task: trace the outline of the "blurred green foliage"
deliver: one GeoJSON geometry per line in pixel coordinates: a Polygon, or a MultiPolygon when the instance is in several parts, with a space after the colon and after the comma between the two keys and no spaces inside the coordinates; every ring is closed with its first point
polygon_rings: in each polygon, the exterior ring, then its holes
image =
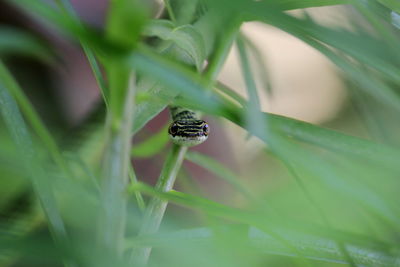
{"type": "MultiPolygon", "coordinates": [[[[51,127],[45,124],[5,64],[0,62],[0,211],[3,217],[0,222],[0,266],[15,266],[135,266],[139,262],[134,251],[144,247],[154,247],[148,266],[400,266],[400,206],[398,195],[400,168],[400,116],[399,29],[393,26],[391,12],[399,12],[398,1],[326,0],[269,1],[231,0],[201,0],[195,1],[165,0],[163,18],[151,18],[150,8],[141,1],[111,0],[105,26],[102,33],[81,21],[67,1],[54,1],[54,5],[40,0],[8,0],[10,4],[37,18],[44,27],[52,27],[83,48],[102,93],[107,112],[102,124],[94,126],[78,148],[65,149],[62,142],[53,135],[51,127]],[[276,115],[261,112],[254,78],[256,71],[251,68],[249,53],[257,53],[245,37],[239,33],[242,23],[256,21],[274,26],[300,39],[330,59],[348,82],[351,101],[360,111],[356,114],[366,125],[368,140],[276,115]],[[188,152],[185,158],[214,174],[233,190],[228,205],[201,196],[172,190],[167,192],[136,181],[135,169],[131,167],[131,159],[162,154],[168,140],[164,129],[132,147],[131,138],[165,108],[172,103],[230,121],[261,140],[266,147],[257,156],[257,161],[241,175],[212,157],[196,152],[188,152]],[[173,218],[165,217],[161,231],[143,235],[137,235],[144,219],[142,194],[184,207],[200,217],[194,227],[182,229],[182,222],[189,221],[188,213],[182,212],[173,218]],[[310,16],[294,17],[286,10],[344,4],[351,13],[364,18],[362,23],[355,20],[351,29],[325,26],[313,21],[310,16]],[[235,41],[239,47],[241,67],[247,90],[248,101],[215,79],[235,41]],[[256,171],[254,166],[269,161],[278,165],[270,172],[256,171]],[[22,198],[29,203],[23,209],[14,207],[22,198]],[[242,201],[234,201],[238,195],[242,201]]],[[[0,26],[0,56],[5,59],[16,54],[32,57],[47,64],[59,64],[59,59],[55,51],[38,37],[18,29],[0,26]]],[[[181,150],[165,161],[162,174],[179,167],[178,158],[186,152],[181,150]]]]}

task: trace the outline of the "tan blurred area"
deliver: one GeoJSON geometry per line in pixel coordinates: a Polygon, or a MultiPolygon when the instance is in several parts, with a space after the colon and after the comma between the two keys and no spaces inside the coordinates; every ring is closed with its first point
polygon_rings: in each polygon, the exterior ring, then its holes
{"type": "MultiPolygon", "coordinates": [[[[319,124],[333,119],[341,109],[346,99],[346,92],[341,78],[337,69],[324,55],[300,40],[274,27],[252,21],[242,26],[242,33],[255,45],[262,55],[262,59],[265,63],[268,73],[262,74],[268,76],[272,91],[272,95],[268,95],[257,72],[257,64],[252,64],[252,69],[255,75],[262,110],[312,123],[319,124]]],[[[346,16],[347,10],[341,6],[335,7],[312,8],[300,11],[294,11],[290,13],[300,17],[306,12],[313,19],[319,23],[331,26],[350,27],[350,23],[346,16]]],[[[218,79],[246,98],[246,89],[241,69],[237,48],[233,47],[218,79]]],[[[230,138],[239,158],[242,154],[243,146],[247,146],[256,153],[262,147],[255,137],[246,142],[246,132],[242,131],[236,126],[228,123],[230,138]]],[[[250,160],[249,156],[246,152],[246,157],[250,160]]],[[[255,63],[254,56],[251,61],[255,63]]]]}

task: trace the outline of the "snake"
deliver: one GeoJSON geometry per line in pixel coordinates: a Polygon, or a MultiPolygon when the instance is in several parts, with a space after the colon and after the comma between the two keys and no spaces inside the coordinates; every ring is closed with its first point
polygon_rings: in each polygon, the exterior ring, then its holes
{"type": "Polygon", "coordinates": [[[170,106],[169,109],[173,120],[168,129],[169,136],[172,140],[172,142],[180,146],[187,146],[189,147],[201,144],[202,143],[207,140],[210,131],[208,123],[205,121],[200,119],[194,111],[177,106],[170,106]]]}

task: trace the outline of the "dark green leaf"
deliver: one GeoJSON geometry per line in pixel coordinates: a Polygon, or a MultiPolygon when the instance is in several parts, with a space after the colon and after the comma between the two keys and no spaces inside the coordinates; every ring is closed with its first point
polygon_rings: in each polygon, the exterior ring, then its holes
{"type": "Polygon", "coordinates": [[[26,32],[24,32],[16,28],[2,26],[0,29],[0,55],[15,54],[21,54],[36,57],[44,61],[49,63],[54,61],[54,53],[49,46],[42,41],[36,37],[26,32]]]}

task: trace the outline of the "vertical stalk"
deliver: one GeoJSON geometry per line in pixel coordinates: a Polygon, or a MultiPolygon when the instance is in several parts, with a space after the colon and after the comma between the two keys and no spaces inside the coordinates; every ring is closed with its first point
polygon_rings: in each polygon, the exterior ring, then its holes
{"type": "MultiPolygon", "coordinates": [[[[171,191],[184,158],[187,148],[180,146],[174,144],[165,162],[158,181],[155,187],[157,191],[166,192],[171,191]]],[[[144,235],[156,233],[158,230],[165,212],[168,202],[157,197],[154,197],[150,202],[146,210],[142,226],[138,235],[144,235]]],[[[143,247],[134,251],[131,260],[132,266],[135,264],[142,266],[146,264],[149,258],[152,247],[143,247]]]]}
{"type": "MultiPolygon", "coordinates": [[[[213,84],[228,55],[231,46],[236,36],[240,24],[235,22],[235,23],[228,24],[229,28],[218,39],[215,50],[210,57],[210,63],[203,72],[203,76],[210,86],[213,84]]],[[[166,192],[172,190],[177,174],[182,164],[187,148],[174,145],[168,155],[158,181],[155,187],[157,191],[166,192]]],[[[158,230],[165,212],[168,202],[154,196],[147,207],[142,225],[142,227],[139,232],[139,235],[144,235],[156,233],[158,230]]],[[[131,261],[131,266],[143,266],[147,264],[151,251],[152,247],[144,247],[133,250],[131,261]]]]}
{"type": "Polygon", "coordinates": [[[103,160],[102,176],[103,180],[102,187],[102,206],[98,236],[100,246],[118,257],[122,257],[123,247],[123,243],[126,219],[126,210],[127,200],[125,192],[126,186],[128,182],[129,173],[131,142],[131,131],[133,119],[133,112],[135,88],[135,81],[132,73],[126,93],[123,112],[121,120],[117,128],[115,122],[116,118],[110,115],[107,120],[108,141],[106,147],[103,160]]]}
{"type": "MultiPolygon", "coordinates": [[[[143,198],[140,192],[135,192],[135,195],[138,206],[141,211],[145,211],[146,206],[143,198]]],[[[130,183],[133,184],[137,184],[138,182],[135,172],[132,165],[130,165],[129,168],[129,173],[130,183]]]]}

